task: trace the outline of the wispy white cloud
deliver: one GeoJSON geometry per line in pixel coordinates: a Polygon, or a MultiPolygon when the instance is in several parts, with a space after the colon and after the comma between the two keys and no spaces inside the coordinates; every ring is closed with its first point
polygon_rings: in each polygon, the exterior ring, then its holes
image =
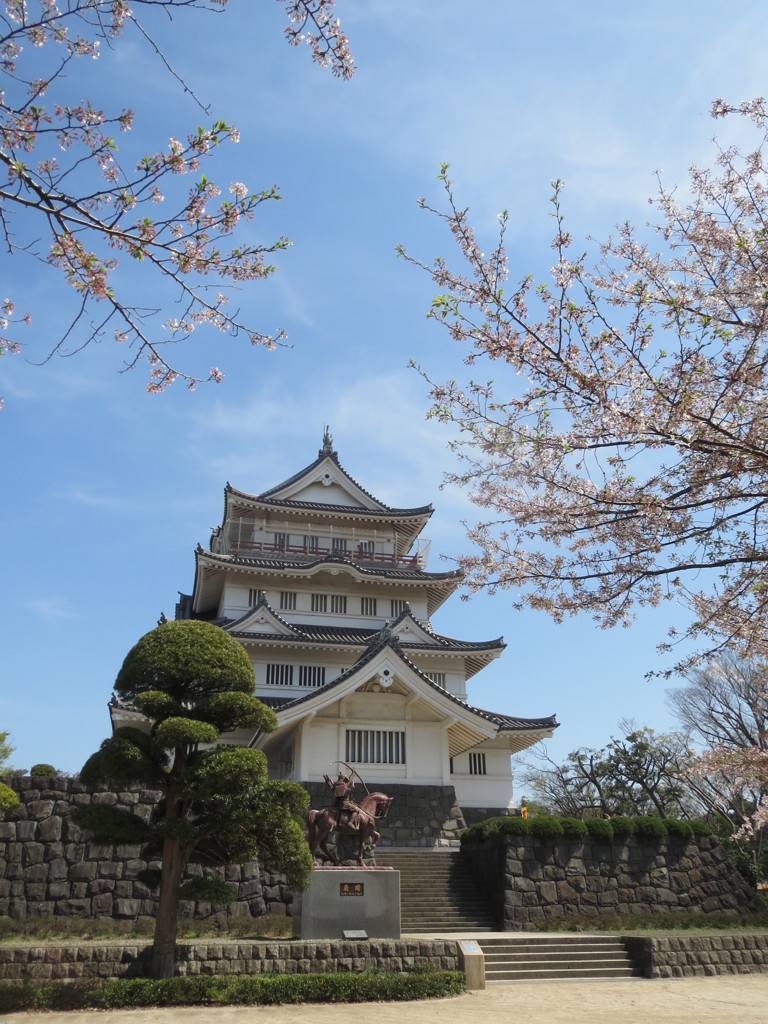
{"type": "Polygon", "coordinates": [[[107,493],[98,488],[91,489],[81,485],[73,485],[61,494],[61,499],[90,507],[124,511],[134,511],[138,508],[146,507],[145,503],[137,501],[123,494],[107,493]]]}
{"type": "Polygon", "coordinates": [[[72,619],[76,619],[81,617],[63,598],[53,597],[47,598],[39,598],[26,602],[26,606],[33,614],[43,618],[61,620],[72,619]]]}

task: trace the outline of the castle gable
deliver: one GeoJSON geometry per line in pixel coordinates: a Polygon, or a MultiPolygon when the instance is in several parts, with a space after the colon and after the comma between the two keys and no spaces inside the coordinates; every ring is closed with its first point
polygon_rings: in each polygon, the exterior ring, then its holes
{"type": "Polygon", "coordinates": [[[257,605],[240,618],[228,624],[226,628],[229,632],[236,631],[240,635],[251,633],[261,635],[285,636],[290,637],[296,635],[296,631],[275,612],[266,601],[262,598],[257,605]]]}

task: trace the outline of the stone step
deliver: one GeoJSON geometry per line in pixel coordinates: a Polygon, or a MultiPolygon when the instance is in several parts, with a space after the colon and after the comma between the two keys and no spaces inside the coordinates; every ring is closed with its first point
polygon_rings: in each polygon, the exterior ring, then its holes
{"type": "Polygon", "coordinates": [[[607,980],[639,977],[639,972],[633,968],[623,969],[602,969],[595,967],[571,968],[552,965],[548,967],[536,970],[517,970],[495,974],[486,971],[486,984],[488,985],[521,981],[568,979],[580,978],[584,979],[607,980]]]}
{"type": "Polygon", "coordinates": [[[376,866],[390,866],[400,871],[401,907],[401,927],[405,932],[486,931],[492,926],[484,900],[477,893],[473,879],[458,851],[420,851],[416,852],[385,849],[376,853],[376,866]]]}
{"type": "Polygon", "coordinates": [[[532,968],[555,961],[565,964],[582,964],[594,962],[604,965],[617,964],[621,966],[625,966],[632,963],[624,951],[612,952],[601,951],[592,955],[579,953],[557,954],[552,952],[536,954],[497,954],[485,956],[486,969],[492,968],[511,968],[516,965],[532,968]]]}
{"type": "Polygon", "coordinates": [[[606,949],[598,947],[582,947],[577,950],[557,950],[549,949],[545,951],[531,950],[519,950],[506,949],[492,952],[485,951],[485,963],[529,962],[534,963],[538,961],[550,959],[554,956],[570,957],[576,959],[596,956],[606,960],[613,959],[624,960],[628,959],[626,952],[623,948],[613,949],[606,949]]]}
{"type": "Polygon", "coordinates": [[[506,951],[542,953],[551,952],[578,952],[586,949],[598,951],[607,950],[618,950],[625,951],[623,941],[614,939],[602,939],[598,937],[574,937],[572,941],[569,937],[561,937],[550,939],[511,939],[507,936],[501,936],[486,937],[482,943],[492,955],[502,951],[506,951]]]}
{"type": "Polygon", "coordinates": [[[591,936],[566,936],[531,938],[499,937],[482,937],[478,941],[485,958],[486,983],[525,980],[571,978],[629,978],[640,975],[622,941],[607,937],[591,936]]]}

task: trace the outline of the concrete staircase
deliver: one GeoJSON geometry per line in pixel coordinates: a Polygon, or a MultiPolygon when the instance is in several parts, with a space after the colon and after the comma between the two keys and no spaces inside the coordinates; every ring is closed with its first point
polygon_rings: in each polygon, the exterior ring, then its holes
{"type": "Polygon", "coordinates": [[[527,936],[477,937],[484,955],[486,985],[522,981],[562,979],[614,979],[636,977],[640,974],[629,956],[622,940],[600,936],[544,936],[534,938],[527,936]]]}
{"type": "Polygon", "coordinates": [[[404,850],[385,848],[376,851],[375,862],[377,866],[389,866],[400,871],[401,901],[401,926],[403,934],[461,932],[479,932],[493,930],[494,923],[484,901],[477,891],[472,875],[458,851],[404,850]]]}

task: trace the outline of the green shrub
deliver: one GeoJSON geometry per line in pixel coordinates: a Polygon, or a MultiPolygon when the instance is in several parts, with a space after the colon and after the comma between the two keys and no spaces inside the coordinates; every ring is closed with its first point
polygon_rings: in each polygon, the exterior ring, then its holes
{"type": "Polygon", "coordinates": [[[51,765],[46,763],[40,763],[32,766],[30,770],[30,777],[37,778],[50,778],[56,775],[57,773],[56,769],[51,765]]]}
{"type": "Polygon", "coordinates": [[[429,970],[426,965],[410,973],[374,971],[363,973],[341,972],[307,975],[224,976],[187,976],[158,980],[139,978],[87,982],[4,985],[0,987],[0,1014],[28,1010],[119,1009],[155,1006],[210,1005],[273,1005],[287,1003],[350,1002],[423,999],[458,994],[464,990],[464,975],[459,972],[429,970]]]}
{"type": "Polygon", "coordinates": [[[633,819],[635,834],[639,839],[655,841],[660,841],[665,838],[667,831],[664,822],[661,818],[653,816],[638,816],[633,819]]]}
{"type": "Polygon", "coordinates": [[[571,817],[567,817],[560,819],[563,837],[569,839],[582,839],[587,833],[587,826],[582,820],[571,817]]]}
{"type": "Polygon", "coordinates": [[[530,834],[531,828],[531,819],[524,818],[519,816],[512,816],[501,819],[498,829],[500,835],[525,835],[530,834]]]}
{"type": "Polygon", "coordinates": [[[5,784],[0,781],[0,817],[2,817],[3,813],[19,805],[19,799],[15,791],[5,784]]]}
{"type": "Polygon", "coordinates": [[[530,832],[530,819],[525,819],[519,816],[496,816],[475,824],[466,829],[461,836],[461,844],[468,844],[505,835],[524,835],[530,832]]]}
{"type": "Polygon", "coordinates": [[[609,844],[614,840],[614,833],[611,821],[599,818],[587,819],[586,825],[589,836],[597,842],[609,844]]]}
{"type": "Polygon", "coordinates": [[[481,841],[483,837],[482,830],[484,823],[480,822],[473,825],[465,829],[460,838],[462,845],[468,844],[481,841]]]}
{"type": "Polygon", "coordinates": [[[610,823],[613,831],[614,839],[618,841],[623,842],[630,838],[634,833],[634,825],[631,818],[624,816],[615,816],[610,819],[610,823]]]}
{"type": "Polygon", "coordinates": [[[713,834],[713,831],[709,824],[705,821],[700,819],[694,819],[689,822],[695,836],[708,836],[713,834]]]}
{"type": "Polygon", "coordinates": [[[560,820],[554,817],[548,816],[538,816],[528,820],[530,824],[530,833],[541,841],[548,842],[555,841],[563,837],[563,829],[560,820]]]}
{"type": "Polygon", "coordinates": [[[683,841],[691,841],[694,836],[694,831],[692,825],[687,821],[675,819],[663,819],[663,823],[669,837],[675,839],[683,841]]]}

